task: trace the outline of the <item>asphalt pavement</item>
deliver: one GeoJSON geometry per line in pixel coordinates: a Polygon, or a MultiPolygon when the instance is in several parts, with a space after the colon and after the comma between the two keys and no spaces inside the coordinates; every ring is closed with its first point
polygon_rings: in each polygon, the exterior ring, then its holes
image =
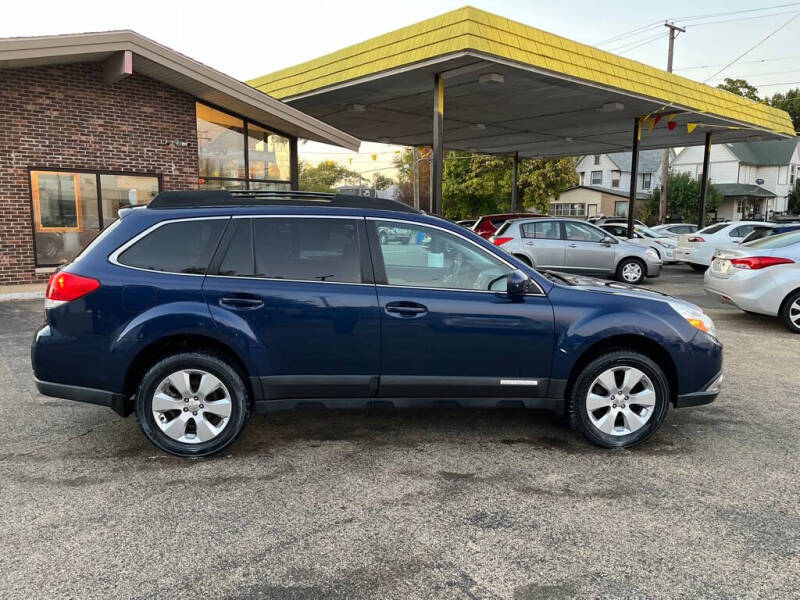
{"type": "Polygon", "coordinates": [[[748,315],[704,296],[701,275],[676,265],[646,285],[700,303],[715,320],[725,348],[725,385],[719,399],[710,406],[670,411],[660,432],[638,449],[618,451],[597,450],[553,416],[541,412],[444,410],[385,413],[299,412],[252,418],[243,436],[221,456],[189,461],[162,454],[146,440],[134,418],[121,419],[108,409],[38,396],[30,370],[29,343],[42,317],[42,300],[0,303],[0,499],[1,511],[0,598],[393,598],[797,598],[800,590],[800,336],[790,334],[775,319],[748,315]]]}

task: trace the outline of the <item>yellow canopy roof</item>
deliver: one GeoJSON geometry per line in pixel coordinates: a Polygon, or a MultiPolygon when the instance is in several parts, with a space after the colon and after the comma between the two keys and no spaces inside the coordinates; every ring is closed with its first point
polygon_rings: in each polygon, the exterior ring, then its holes
{"type": "MultiPolygon", "coordinates": [[[[629,107],[647,111],[637,116],[668,112],[693,113],[695,119],[711,118],[709,126],[729,129],[740,127],[748,131],[751,140],[754,128],[768,137],[795,136],[790,117],[786,112],[686,78],[628,59],[471,7],[464,7],[346,48],[316,59],[247,82],[272,96],[285,100],[324,119],[334,109],[341,109],[342,101],[357,101],[359,97],[353,93],[346,97],[332,92],[351,86],[360,86],[368,105],[370,93],[378,88],[375,80],[389,76],[400,76],[442,61],[467,56],[527,71],[551,82],[557,78],[562,86],[577,85],[588,94],[592,88],[606,93],[605,99],[630,100],[629,107]],[[321,98],[329,99],[327,107],[321,98]]],[[[685,144],[686,140],[673,138],[671,142],[660,140],[660,146],[685,144]]],[[[724,136],[728,141],[748,139],[744,134],[724,136]]],[[[463,68],[468,60],[444,65],[448,68],[463,68]]],[[[364,134],[357,126],[351,133],[364,134]]],[[[340,125],[347,130],[345,118],[340,125]]]]}

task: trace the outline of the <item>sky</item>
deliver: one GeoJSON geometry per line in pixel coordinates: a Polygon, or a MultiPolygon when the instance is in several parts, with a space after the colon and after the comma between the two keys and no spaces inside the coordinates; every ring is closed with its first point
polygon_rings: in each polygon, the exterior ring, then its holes
{"type": "MultiPolygon", "coordinates": [[[[800,17],[796,18],[719,75],[715,72],[741,55],[800,12],[800,3],[783,0],[674,0],[667,2],[628,0],[607,1],[569,0],[558,2],[551,0],[407,0],[393,2],[350,0],[275,0],[218,2],[159,0],[138,0],[132,3],[89,0],[50,1],[32,0],[6,0],[1,11],[0,37],[8,37],[130,29],[239,79],[246,80],[307,60],[468,4],[574,40],[596,46],[660,68],[666,68],[667,30],[660,22],[674,20],[688,29],[675,40],[674,72],[691,78],[715,85],[725,77],[741,77],[757,85],[762,96],[800,86],[800,17]],[[638,29],[639,33],[611,40],[638,29]]],[[[311,142],[300,146],[301,159],[313,162],[330,158],[370,177],[377,168],[389,176],[396,147],[364,142],[358,154],[311,142]]]]}

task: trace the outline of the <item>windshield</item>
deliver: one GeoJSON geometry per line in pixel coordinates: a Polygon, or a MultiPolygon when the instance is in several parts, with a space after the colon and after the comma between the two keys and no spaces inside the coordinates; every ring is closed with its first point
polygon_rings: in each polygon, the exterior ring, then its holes
{"type": "Polygon", "coordinates": [[[794,231],[760,239],[746,244],[747,248],[773,249],[780,248],[792,245],[796,243],[800,243],[800,231],[794,231]]]}

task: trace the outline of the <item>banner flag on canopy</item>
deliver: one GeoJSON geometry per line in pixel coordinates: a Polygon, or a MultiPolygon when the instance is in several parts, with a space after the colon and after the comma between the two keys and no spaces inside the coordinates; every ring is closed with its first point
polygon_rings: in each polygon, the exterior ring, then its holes
{"type": "Polygon", "coordinates": [[[688,124],[687,122],[687,131],[690,135],[695,130],[698,124],[696,123],[689,122],[688,124]]]}

